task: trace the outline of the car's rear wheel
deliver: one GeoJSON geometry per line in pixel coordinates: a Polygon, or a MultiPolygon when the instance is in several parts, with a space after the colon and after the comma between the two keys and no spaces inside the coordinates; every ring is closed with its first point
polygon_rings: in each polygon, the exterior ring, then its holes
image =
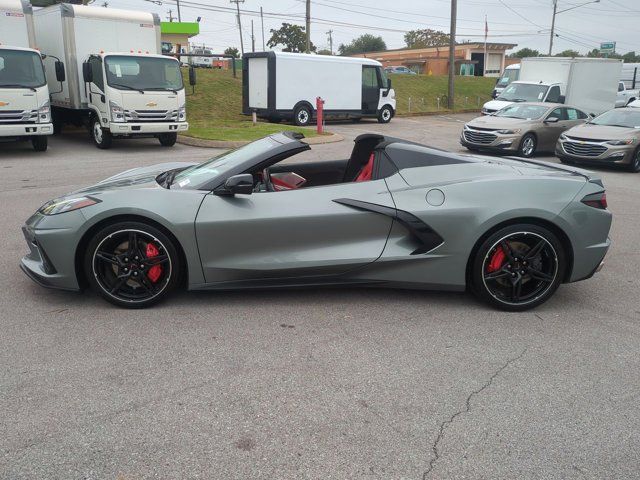
{"type": "Polygon", "coordinates": [[[180,258],[172,241],[162,232],[153,226],[138,222],[121,222],[110,225],[101,230],[90,240],[84,255],[84,269],[86,277],[93,289],[106,300],[118,306],[129,308],[142,308],[150,306],[164,299],[177,284],[180,272],[180,258]]]}
{"type": "Polygon", "coordinates": [[[634,153],[629,165],[628,166],[628,170],[634,173],[636,173],[640,172],[640,146],[634,153]]]}
{"type": "Polygon", "coordinates": [[[472,264],[471,279],[473,290],[480,299],[500,309],[511,311],[521,311],[536,307],[549,299],[557,289],[562,281],[566,268],[566,255],[560,241],[549,229],[540,226],[529,224],[519,224],[502,228],[485,239],[478,250],[472,264]]]}
{"type": "Polygon", "coordinates": [[[519,156],[527,158],[531,158],[535,154],[537,146],[537,141],[535,135],[528,133],[522,137],[518,152],[519,156]]]}

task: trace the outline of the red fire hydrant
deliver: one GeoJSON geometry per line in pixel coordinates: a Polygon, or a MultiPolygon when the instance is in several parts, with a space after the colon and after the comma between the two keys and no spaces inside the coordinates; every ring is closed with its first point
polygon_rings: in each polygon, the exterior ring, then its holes
{"type": "Polygon", "coordinates": [[[324,117],[323,110],[325,101],[320,97],[317,97],[316,100],[317,122],[317,131],[318,135],[323,133],[323,129],[324,117]]]}

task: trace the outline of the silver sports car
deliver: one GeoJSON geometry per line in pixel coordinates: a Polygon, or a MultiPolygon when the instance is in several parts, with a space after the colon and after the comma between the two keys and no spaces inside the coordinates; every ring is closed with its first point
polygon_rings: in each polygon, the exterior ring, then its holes
{"type": "Polygon", "coordinates": [[[349,159],[293,162],[293,156],[310,148],[299,134],[281,133],[264,138],[201,164],[166,164],[130,170],[45,204],[26,223],[23,229],[30,251],[20,263],[26,275],[43,286],[76,291],[88,285],[109,301],[123,307],[146,307],[166,297],[174,288],[185,285],[190,290],[333,285],[356,285],[461,291],[470,289],[482,300],[505,310],[525,310],[545,302],[561,284],[589,278],[598,270],[609,247],[608,234],[612,219],[601,180],[588,172],[576,168],[533,161],[456,154],[394,138],[373,134],[359,135],[349,159]]]}

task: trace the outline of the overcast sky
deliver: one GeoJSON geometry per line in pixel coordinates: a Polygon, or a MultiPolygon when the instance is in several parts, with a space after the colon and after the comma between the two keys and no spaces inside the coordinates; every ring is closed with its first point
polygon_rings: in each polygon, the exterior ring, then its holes
{"type": "MultiPolygon", "coordinates": [[[[312,14],[311,40],[319,48],[329,48],[327,30],[333,30],[334,51],[337,46],[365,33],[382,36],[389,49],[405,47],[403,36],[406,30],[428,28],[449,31],[450,0],[311,0],[312,14]]],[[[517,48],[528,47],[547,53],[552,13],[552,0],[458,0],[458,40],[484,41],[484,16],[488,19],[489,41],[519,44],[517,48]]],[[[582,52],[597,48],[602,41],[617,41],[617,52],[640,51],[640,0],[602,0],[557,15],[556,28],[557,36],[554,41],[554,53],[567,49],[575,49],[582,52]]],[[[236,7],[227,0],[181,0],[182,21],[193,21],[201,15],[201,34],[194,39],[220,52],[229,46],[240,47],[239,35],[234,13],[228,9],[236,7]],[[209,11],[206,6],[216,9],[221,11],[209,11]]],[[[245,51],[251,51],[251,21],[253,19],[257,51],[262,49],[261,18],[250,12],[264,8],[265,43],[270,36],[269,29],[279,27],[283,21],[304,26],[305,0],[246,0],[241,5],[243,31],[245,51]]],[[[169,8],[176,15],[176,0],[161,0],[162,6],[143,0],[107,0],[110,7],[152,11],[159,13],[163,20],[167,20],[169,8]]],[[[558,0],[558,11],[586,3],[589,0],[558,0]]],[[[96,0],[96,5],[102,4],[105,0],[96,0]]]]}

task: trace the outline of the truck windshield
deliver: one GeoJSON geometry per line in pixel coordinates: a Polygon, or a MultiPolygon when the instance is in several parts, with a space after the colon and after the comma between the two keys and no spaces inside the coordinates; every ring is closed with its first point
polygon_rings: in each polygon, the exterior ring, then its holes
{"type": "Polygon", "coordinates": [[[640,108],[634,110],[634,108],[622,109],[611,110],[602,114],[589,122],[590,123],[595,125],[614,126],[627,128],[640,129],[640,108]]]}
{"type": "Polygon", "coordinates": [[[505,87],[512,82],[517,80],[519,76],[519,69],[505,69],[502,75],[498,81],[497,84],[498,87],[505,87]]]}
{"type": "Polygon", "coordinates": [[[45,86],[46,81],[41,56],[34,52],[18,50],[0,49],[0,87],[11,88],[33,88],[45,86]]]}
{"type": "Polygon", "coordinates": [[[549,87],[547,85],[512,83],[507,87],[497,99],[500,100],[514,102],[536,102],[543,101],[549,87]]]}
{"type": "Polygon", "coordinates": [[[116,89],[133,90],[179,90],[183,89],[182,77],[178,62],[173,59],[152,57],[114,56],[105,57],[105,68],[108,85],[116,89]]]}

